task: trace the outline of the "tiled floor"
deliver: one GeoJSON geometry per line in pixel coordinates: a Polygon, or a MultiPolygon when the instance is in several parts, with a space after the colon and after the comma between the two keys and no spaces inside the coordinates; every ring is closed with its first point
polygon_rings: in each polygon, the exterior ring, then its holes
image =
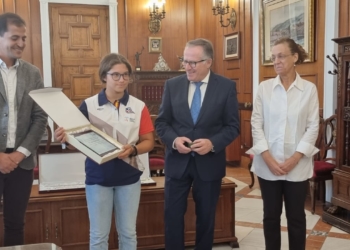
{"type": "MultiPolygon", "coordinates": [[[[251,181],[249,173],[246,168],[247,162],[243,157],[242,167],[228,167],[226,176],[237,184],[236,193],[236,234],[239,244],[239,249],[250,250],[261,250],[265,249],[262,225],[263,216],[261,195],[257,179],[255,179],[255,183],[251,190],[248,186],[251,181]]],[[[310,211],[310,198],[308,197],[306,202],[305,209],[307,221],[307,236],[306,250],[350,250],[350,234],[342,231],[323,222],[321,218],[322,212],[322,205],[320,202],[316,203],[316,211],[313,216],[310,211]]],[[[286,219],[283,212],[281,219],[282,249],[288,250],[288,240],[286,219]]],[[[230,246],[223,244],[213,246],[213,250],[231,250],[230,246]]],[[[190,250],[194,248],[187,248],[190,250]]]]}

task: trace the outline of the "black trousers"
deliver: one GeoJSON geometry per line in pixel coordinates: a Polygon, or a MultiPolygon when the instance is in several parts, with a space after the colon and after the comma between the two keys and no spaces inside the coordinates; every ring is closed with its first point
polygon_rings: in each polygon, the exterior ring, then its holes
{"type": "Polygon", "coordinates": [[[0,198],[2,195],[3,201],[3,208],[4,230],[4,246],[24,245],[24,233],[25,213],[29,199],[32,185],[33,181],[33,170],[25,170],[18,167],[15,170],[8,174],[4,174],[0,173],[0,198]]]}
{"type": "Polygon", "coordinates": [[[308,181],[297,182],[283,181],[270,181],[258,178],[261,190],[264,209],[263,224],[266,250],[281,250],[281,240],[280,217],[282,213],[283,202],[284,200],[285,205],[288,229],[289,249],[301,250],[305,249],[306,239],[306,217],[304,209],[307,190],[308,185],[308,181]]]}
{"type": "Polygon", "coordinates": [[[185,249],[184,242],[184,217],[187,207],[187,202],[189,191],[192,185],[192,193],[195,204],[196,220],[196,250],[212,250],[214,233],[215,215],[217,203],[221,188],[221,180],[211,181],[206,182],[201,180],[198,174],[200,170],[200,166],[196,166],[194,158],[192,156],[190,161],[182,178],[180,179],[174,179],[166,176],[165,181],[165,244],[166,250],[181,250],[185,249]]]}

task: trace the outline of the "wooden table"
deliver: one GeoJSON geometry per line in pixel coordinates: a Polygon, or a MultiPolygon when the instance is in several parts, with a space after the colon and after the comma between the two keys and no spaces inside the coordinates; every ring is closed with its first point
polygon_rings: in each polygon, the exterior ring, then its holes
{"type": "MultiPolygon", "coordinates": [[[[25,238],[25,244],[46,243],[54,243],[66,250],[72,249],[77,250],[84,250],[88,249],[89,239],[89,222],[85,194],[85,190],[65,191],[51,192],[38,194],[38,186],[34,185],[31,194],[31,196],[26,215],[25,238]]],[[[152,177],[156,181],[156,185],[142,187],[137,223],[138,249],[160,249],[164,248],[164,177],[152,177]]],[[[220,243],[227,242],[233,247],[239,247],[235,233],[235,184],[229,180],[224,179],[222,185],[221,192],[217,206],[214,237],[214,243],[220,243]]],[[[190,246],[195,244],[195,215],[194,204],[191,193],[188,199],[188,208],[185,217],[185,245],[190,246]]],[[[116,229],[113,221],[110,235],[109,244],[109,249],[118,249],[118,239],[116,229]]],[[[3,219],[1,209],[0,218],[0,245],[3,245],[3,227],[2,223],[3,219]]]]}

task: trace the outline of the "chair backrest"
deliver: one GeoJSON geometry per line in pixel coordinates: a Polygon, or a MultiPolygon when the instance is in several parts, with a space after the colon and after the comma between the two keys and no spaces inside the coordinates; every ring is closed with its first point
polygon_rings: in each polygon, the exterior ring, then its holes
{"type": "Polygon", "coordinates": [[[335,114],[326,119],[320,118],[320,122],[319,133],[316,143],[316,147],[318,147],[320,151],[316,154],[314,159],[318,161],[335,161],[335,157],[329,157],[328,153],[335,150],[336,148],[336,116],[335,114]]]}

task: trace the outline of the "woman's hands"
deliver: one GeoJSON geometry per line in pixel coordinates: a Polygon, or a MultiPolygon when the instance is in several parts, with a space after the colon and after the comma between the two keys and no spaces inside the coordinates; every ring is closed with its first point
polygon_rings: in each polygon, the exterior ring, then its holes
{"type": "Polygon", "coordinates": [[[280,164],[279,164],[281,169],[288,173],[289,172],[297,165],[299,161],[303,156],[303,154],[299,152],[295,152],[293,155],[284,162],[280,164]]]}
{"type": "MultiPolygon", "coordinates": [[[[56,139],[56,140],[63,144],[64,143],[67,141],[67,136],[65,131],[63,127],[59,127],[54,131],[54,135],[56,139]]],[[[68,149],[71,150],[75,150],[75,147],[67,143],[67,145],[66,143],[68,149]]],[[[62,149],[64,149],[66,148],[62,146],[62,149]]]]}
{"type": "Polygon", "coordinates": [[[58,127],[54,132],[55,138],[62,143],[65,143],[66,141],[66,135],[65,131],[63,127],[58,127]]]}
{"type": "Polygon", "coordinates": [[[119,159],[123,159],[127,158],[134,153],[135,153],[134,150],[133,146],[129,144],[127,144],[122,147],[122,151],[119,153],[118,157],[119,159]]]}
{"type": "Polygon", "coordinates": [[[272,173],[274,175],[278,176],[288,174],[284,170],[280,168],[280,164],[274,159],[268,150],[266,151],[265,151],[261,154],[265,162],[269,168],[269,169],[272,173]]]}
{"type": "Polygon", "coordinates": [[[264,160],[272,174],[276,176],[279,176],[288,174],[297,165],[299,161],[303,156],[303,154],[299,152],[295,152],[292,156],[282,163],[278,163],[272,156],[268,150],[266,151],[265,151],[261,154],[264,160]]]}

